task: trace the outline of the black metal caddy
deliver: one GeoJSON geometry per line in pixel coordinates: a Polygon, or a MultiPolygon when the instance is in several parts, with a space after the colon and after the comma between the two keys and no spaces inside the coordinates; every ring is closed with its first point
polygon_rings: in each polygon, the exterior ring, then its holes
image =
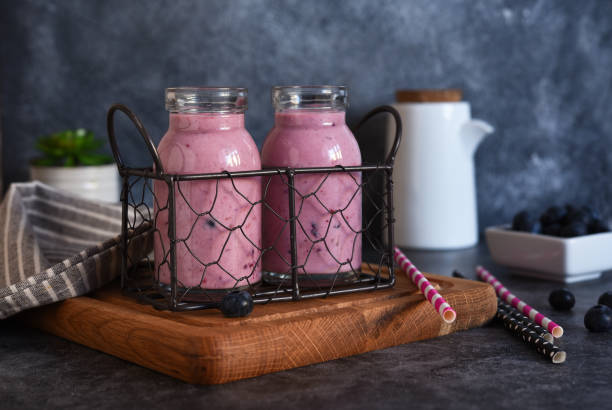
{"type": "MultiPolygon", "coordinates": [[[[177,244],[186,239],[177,237],[176,214],[176,200],[187,200],[183,194],[185,184],[201,181],[214,181],[218,190],[220,181],[231,180],[231,186],[242,196],[234,181],[243,178],[259,178],[262,182],[262,199],[249,205],[266,207],[265,193],[271,179],[281,177],[288,187],[289,217],[284,221],[289,225],[290,257],[287,279],[276,283],[252,283],[246,278],[247,285],[239,288],[250,292],[254,304],[275,301],[288,301],[391,288],[395,283],[395,265],[393,257],[394,238],[393,231],[393,167],[401,140],[402,126],[399,114],[392,106],[381,106],[367,113],[357,126],[357,130],[367,121],[378,114],[387,113],[395,120],[395,137],[390,150],[383,162],[363,165],[307,168],[283,168],[184,175],[166,173],[154,143],[141,122],[129,108],[120,104],[110,106],[107,117],[108,137],[122,182],[122,226],[120,244],[122,258],[121,285],[123,292],[159,309],[181,311],[220,307],[223,296],[236,289],[244,277],[237,279],[234,289],[212,290],[197,286],[182,286],[177,276],[177,244]],[[301,226],[296,201],[317,194],[316,190],[308,193],[299,192],[295,189],[294,180],[305,174],[321,175],[321,186],[329,176],[336,173],[360,174],[361,178],[355,181],[363,200],[364,212],[362,228],[355,234],[361,237],[364,251],[364,262],[358,267],[350,267],[356,279],[349,283],[333,280],[327,285],[316,284],[305,270],[305,264],[298,261],[296,235],[301,226]],[[127,251],[133,236],[150,231],[152,238],[161,233],[156,221],[160,211],[168,212],[167,236],[169,245],[164,262],[170,271],[170,283],[161,283],[159,275],[160,267],[150,258],[144,261],[132,261],[127,251]],[[115,132],[115,113],[122,111],[132,122],[141,136],[155,166],[142,168],[127,166],[121,155],[115,132]],[[157,198],[153,188],[154,181],[162,181],[167,187],[167,198],[157,198]]],[[[207,267],[213,264],[219,265],[220,256],[216,261],[201,261],[204,278],[207,267]]],[[[272,247],[257,247],[259,263],[264,253],[273,251],[272,247]]],[[[241,229],[240,225],[227,230],[241,229]]],[[[213,209],[201,213],[208,215],[213,209]]],[[[326,246],[324,237],[319,239],[326,246]]],[[[232,272],[225,272],[232,277],[232,272]]]]}

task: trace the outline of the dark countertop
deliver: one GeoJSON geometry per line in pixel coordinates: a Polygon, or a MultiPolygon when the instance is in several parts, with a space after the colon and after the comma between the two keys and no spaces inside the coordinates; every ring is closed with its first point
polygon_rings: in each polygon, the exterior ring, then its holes
{"type": "Polygon", "coordinates": [[[588,332],[583,325],[583,315],[603,291],[612,289],[612,274],[608,273],[598,280],[568,286],[575,295],[578,302],[571,313],[553,312],[547,301],[549,292],[562,285],[512,276],[492,263],[483,245],[473,249],[447,252],[406,252],[420,270],[449,275],[455,267],[472,276],[475,264],[480,263],[488,267],[515,293],[544,314],[549,314],[565,328],[565,334],[559,342],[569,355],[565,364],[552,365],[497,324],[438,338],[227,384],[214,386],[197,386],[188,384],[99,352],[23,326],[16,320],[0,321],[0,409],[57,408],[118,409],[127,408],[200,408],[229,409],[258,408],[324,408],[345,409],[406,408],[410,407],[467,409],[486,408],[572,408],[597,409],[609,407],[612,402],[612,333],[598,334],[588,332]]]}

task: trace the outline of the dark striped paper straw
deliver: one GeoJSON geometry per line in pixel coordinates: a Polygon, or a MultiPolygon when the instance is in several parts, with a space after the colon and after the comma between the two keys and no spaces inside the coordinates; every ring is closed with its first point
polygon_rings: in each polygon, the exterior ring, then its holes
{"type": "Polygon", "coordinates": [[[526,327],[522,322],[517,320],[507,313],[499,309],[496,314],[497,319],[503,322],[505,328],[511,331],[515,336],[519,337],[528,345],[534,348],[540,354],[547,357],[552,363],[556,364],[563,363],[566,359],[566,352],[541,337],[534,331],[526,327]]]}
{"type": "Polygon", "coordinates": [[[534,322],[526,316],[522,314],[512,307],[498,298],[498,311],[500,311],[509,314],[513,318],[520,322],[524,326],[530,330],[533,330],[537,335],[541,337],[546,341],[550,343],[554,343],[554,336],[545,329],[534,322]]]}

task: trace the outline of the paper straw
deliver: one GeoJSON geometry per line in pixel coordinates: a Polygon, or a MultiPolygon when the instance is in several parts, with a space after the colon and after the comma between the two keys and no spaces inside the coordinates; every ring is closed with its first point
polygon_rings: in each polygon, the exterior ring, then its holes
{"type": "Polygon", "coordinates": [[[476,269],[476,274],[483,280],[492,285],[500,298],[541,326],[548,330],[554,337],[558,338],[563,335],[563,328],[521,300],[513,294],[489,272],[481,266],[477,266],[476,269]]]}
{"type": "MultiPolygon", "coordinates": [[[[498,297],[498,305],[497,312],[503,314],[507,314],[511,317],[515,319],[528,329],[534,331],[537,335],[541,337],[546,341],[552,343],[554,342],[554,336],[545,329],[539,325],[534,322],[526,316],[521,313],[511,306],[504,302],[498,297]]],[[[457,270],[454,270],[451,276],[459,278],[466,279],[466,278],[462,273],[457,270]]]]}
{"type": "Polygon", "coordinates": [[[456,313],[450,305],[446,301],[436,290],[425,277],[396,246],[394,249],[394,256],[396,261],[400,267],[412,281],[421,291],[426,298],[437,311],[446,323],[451,323],[455,321],[456,317],[456,313]]]}
{"type": "Polygon", "coordinates": [[[537,350],[541,354],[550,359],[552,363],[556,364],[563,363],[566,359],[566,352],[538,335],[535,331],[529,329],[521,322],[510,316],[510,314],[506,313],[502,310],[498,310],[496,314],[496,319],[502,321],[505,328],[511,331],[515,335],[521,338],[524,342],[537,350]]]}
{"type": "Polygon", "coordinates": [[[528,329],[534,331],[537,335],[541,337],[546,341],[552,343],[554,342],[554,338],[552,334],[542,327],[534,322],[526,316],[519,312],[511,306],[505,303],[500,299],[498,299],[498,312],[507,313],[511,317],[515,319],[528,329]]]}

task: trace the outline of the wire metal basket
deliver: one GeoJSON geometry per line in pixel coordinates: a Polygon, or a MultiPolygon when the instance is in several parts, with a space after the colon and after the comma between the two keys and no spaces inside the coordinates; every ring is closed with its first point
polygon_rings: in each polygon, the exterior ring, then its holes
{"type": "Polygon", "coordinates": [[[179,311],[219,307],[223,298],[227,293],[237,289],[249,291],[255,304],[275,301],[289,301],[390,288],[395,284],[393,252],[393,166],[401,138],[401,120],[397,111],[389,106],[381,106],[367,113],[356,129],[377,114],[388,113],[394,118],[396,128],[394,141],[384,161],[366,165],[305,168],[285,168],[183,175],[166,173],[153,141],[136,115],[124,105],[115,104],[108,110],[107,125],[110,145],[122,179],[121,286],[124,292],[158,308],[179,311]],[[357,264],[353,257],[338,261],[336,271],[327,272],[322,282],[320,273],[307,272],[308,257],[314,252],[328,252],[334,256],[328,243],[331,228],[339,227],[348,205],[334,209],[324,208],[330,215],[327,225],[319,229],[310,228],[300,219],[301,205],[307,200],[317,201],[324,207],[317,195],[328,179],[340,175],[349,175],[355,185],[355,192],[350,201],[361,196],[363,200],[364,217],[360,229],[352,229],[353,250],[358,240],[363,244],[363,263],[357,264]],[[257,208],[274,212],[266,202],[267,192],[273,179],[282,181],[286,186],[289,213],[287,217],[274,213],[288,229],[289,244],[285,261],[287,266],[286,273],[263,275],[274,280],[253,281],[266,252],[278,253],[276,244],[265,246],[246,235],[244,227],[257,208]],[[133,123],[143,139],[155,166],[146,168],[130,167],[123,161],[115,133],[114,120],[117,111],[123,112],[133,123]],[[143,232],[149,232],[161,246],[157,249],[158,264],[150,257],[143,261],[131,260],[127,250],[132,239],[143,232]],[[230,195],[243,203],[244,221],[229,225],[215,215],[216,198],[221,195],[230,195]],[[213,229],[220,250],[218,258],[203,261],[191,240],[195,229],[213,229]],[[249,264],[245,263],[247,274],[233,271],[223,257],[231,244],[239,240],[250,249],[249,264]],[[185,194],[190,184],[204,184],[210,192],[211,201],[203,210],[185,194]],[[201,280],[196,283],[183,283],[180,278],[181,262],[188,259],[201,269],[201,280]],[[241,191],[241,181],[256,179],[261,182],[262,198],[254,201],[241,191]],[[229,289],[212,289],[205,284],[214,271],[233,279],[234,285],[229,289]],[[320,181],[310,192],[300,192],[295,182],[307,175],[319,177],[320,181]],[[191,212],[190,226],[177,226],[177,209],[181,212],[191,212]],[[308,253],[301,260],[298,255],[298,239],[308,242],[308,253]]]}

